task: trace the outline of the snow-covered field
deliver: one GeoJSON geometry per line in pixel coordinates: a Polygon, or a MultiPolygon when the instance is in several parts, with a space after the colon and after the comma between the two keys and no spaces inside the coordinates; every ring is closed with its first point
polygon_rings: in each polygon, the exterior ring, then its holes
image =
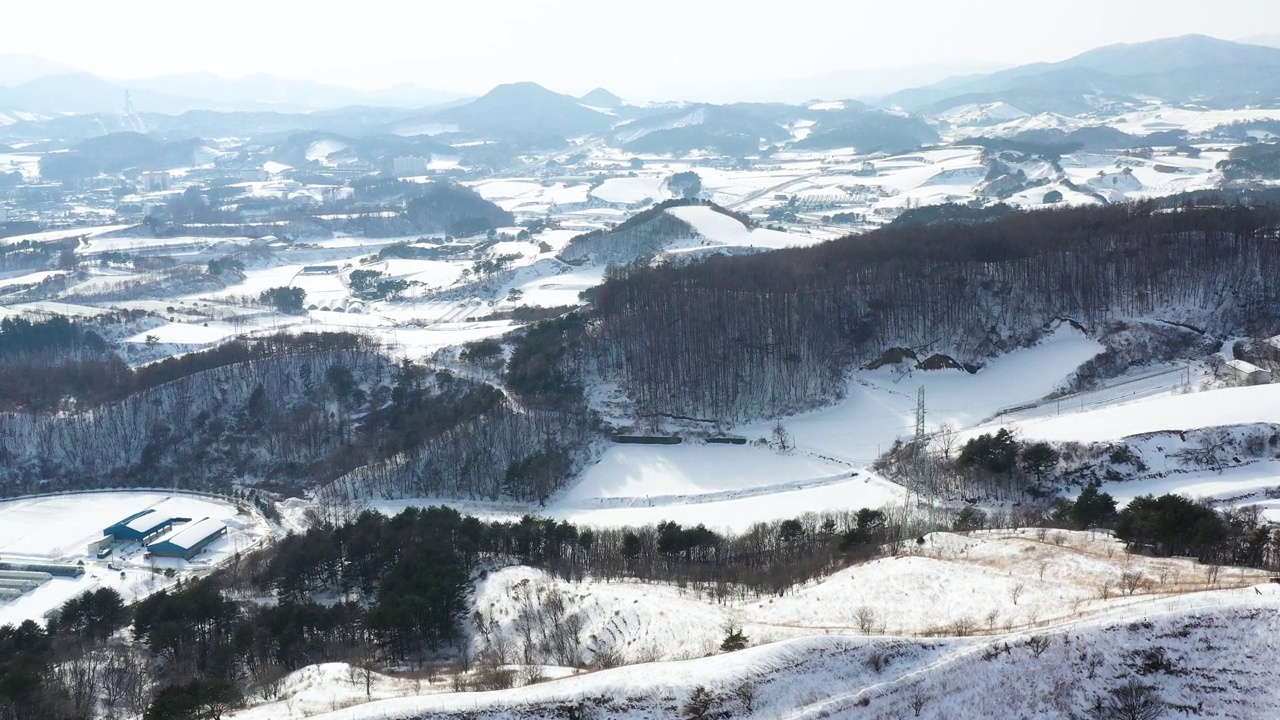
{"type": "Polygon", "coordinates": [[[84,564],[86,573],[78,579],[56,578],[14,601],[0,605],[0,624],[18,623],[26,619],[41,620],[45,613],[80,593],[100,587],[114,587],[127,601],[140,598],[174,582],[162,572],[172,567],[180,576],[219,565],[234,555],[258,545],[268,537],[270,531],[258,515],[246,512],[227,501],[208,496],[163,492],[106,491],[34,497],[0,502],[0,560],[7,562],[84,564]],[[190,562],[172,558],[145,558],[145,550],[136,543],[115,546],[110,558],[100,559],[88,552],[88,544],[102,538],[104,528],[146,508],[162,514],[196,520],[209,517],[227,524],[227,535],[216,540],[190,562]]]}
{"type": "MultiPolygon", "coordinates": [[[[684,207],[670,208],[667,212],[686,222],[714,246],[777,249],[794,246],[813,244],[815,239],[808,235],[787,233],[769,229],[758,228],[754,229],[748,228],[736,219],[704,206],[688,206],[684,207]]],[[[676,252],[700,249],[706,245],[696,245],[690,247],[677,249],[676,252]]]]}
{"type": "Polygon", "coordinates": [[[1251,386],[1162,395],[1077,413],[1022,420],[1015,425],[1023,435],[1031,438],[1056,441],[1098,442],[1151,432],[1255,423],[1280,423],[1280,384],[1251,386]]]}
{"type": "Polygon", "coordinates": [[[658,201],[665,198],[664,185],[664,179],[660,177],[648,176],[642,176],[633,178],[614,178],[606,180],[598,187],[590,191],[590,195],[606,202],[630,205],[650,201],[658,201]]]}
{"type": "MultiPolygon", "coordinates": [[[[1038,400],[1056,390],[1079,365],[1102,351],[1102,346],[1068,326],[1060,326],[1035,345],[1000,356],[973,375],[961,370],[909,371],[891,368],[854,372],[845,399],[833,406],[782,420],[784,427],[794,438],[798,448],[848,460],[858,465],[869,465],[896,440],[913,434],[918,390],[924,388],[929,433],[948,423],[958,429],[969,428],[1006,407],[1038,400]]],[[[772,424],[759,424],[740,429],[740,433],[749,437],[768,436],[772,424]]]]}
{"type": "Polygon", "coordinates": [[[115,225],[106,225],[60,230],[55,230],[23,235],[18,235],[0,238],[0,245],[27,242],[35,243],[62,240],[75,237],[91,238],[95,236],[125,229],[131,226],[119,224],[115,225]]]}
{"type": "Polygon", "coordinates": [[[705,524],[715,529],[741,531],[753,523],[797,515],[816,509],[856,509],[881,506],[902,498],[898,486],[851,469],[845,464],[803,453],[783,454],[753,445],[686,444],[674,446],[614,445],[607,450],[600,461],[586,469],[578,483],[547,506],[550,514],[586,524],[617,525],[657,523],[663,520],[705,524]]]}
{"type": "MultiPolygon", "coordinates": [[[[558,206],[577,206],[589,202],[590,186],[586,182],[576,183],[546,183],[530,180],[488,180],[472,184],[471,187],[483,197],[512,212],[529,213],[546,213],[558,206]]],[[[632,202],[625,199],[621,202],[632,202]]]]}

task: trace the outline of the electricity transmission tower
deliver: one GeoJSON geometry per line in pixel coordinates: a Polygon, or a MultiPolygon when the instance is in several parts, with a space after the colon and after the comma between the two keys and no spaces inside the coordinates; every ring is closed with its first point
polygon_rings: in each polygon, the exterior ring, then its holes
{"type": "Polygon", "coordinates": [[[936,486],[934,474],[934,465],[928,449],[930,439],[926,429],[926,416],[925,389],[923,385],[918,390],[917,400],[915,436],[913,448],[913,456],[902,532],[907,535],[914,535],[917,531],[922,519],[927,522],[923,523],[930,529],[934,526],[936,517],[936,486]],[[925,517],[921,518],[920,504],[925,506],[925,517]]]}

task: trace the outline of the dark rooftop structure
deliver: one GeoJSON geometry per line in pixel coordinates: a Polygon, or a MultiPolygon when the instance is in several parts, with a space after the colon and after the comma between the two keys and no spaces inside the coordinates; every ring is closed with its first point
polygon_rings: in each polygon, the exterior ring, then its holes
{"type": "Polygon", "coordinates": [[[225,535],[228,527],[219,521],[207,517],[187,525],[169,536],[149,545],[147,549],[150,554],[163,557],[179,557],[189,560],[198,554],[213,541],[225,535]]]}
{"type": "Polygon", "coordinates": [[[182,519],[173,517],[167,514],[157,512],[153,509],[146,509],[129,516],[104,529],[103,534],[114,538],[119,541],[131,541],[144,542],[170,529],[174,523],[182,519]]]}

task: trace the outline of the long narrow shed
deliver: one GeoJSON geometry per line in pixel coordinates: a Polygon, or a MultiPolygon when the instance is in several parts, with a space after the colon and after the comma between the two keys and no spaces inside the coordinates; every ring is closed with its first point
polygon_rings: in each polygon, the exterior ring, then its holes
{"type": "Polygon", "coordinates": [[[218,520],[206,517],[185,526],[168,536],[150,544],[146,549],[153,555],[164,557],[178,557],[189,560],[218,538],[223,537],[227,531],[227,526],[218,520]]]}
{"type": "Polygon", "coordinates": [[[133,514],[104,529],[103,534],[111,537],[118,541],[135,541],[144,543],[148,540],[155,537],[168,530],[177,522],[182,520],[165,513],[160,513],[152,509],[146,509],[133,514]]]}

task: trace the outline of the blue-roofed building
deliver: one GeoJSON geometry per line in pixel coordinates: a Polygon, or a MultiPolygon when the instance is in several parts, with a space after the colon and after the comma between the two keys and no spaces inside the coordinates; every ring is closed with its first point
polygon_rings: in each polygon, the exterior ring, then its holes
{"type": "Polygon", "coordinates": [[[166,537],[148,545],[147,550],[149,554],[164,557],[178,557],[189,560],[198,554],[211,543],[227,534],[227,526],[219,521],[207,517],[183,527],[166,537]]]}
{"type": "Polygon", "coordinates": [[[104,529],[103,534],[111,537],[118,541],[134,541],[143,543],[169,530],[181,518],[176,518],[164,513],[159,513],[152,509],[147,509],[134,514],[104,529]]]}

